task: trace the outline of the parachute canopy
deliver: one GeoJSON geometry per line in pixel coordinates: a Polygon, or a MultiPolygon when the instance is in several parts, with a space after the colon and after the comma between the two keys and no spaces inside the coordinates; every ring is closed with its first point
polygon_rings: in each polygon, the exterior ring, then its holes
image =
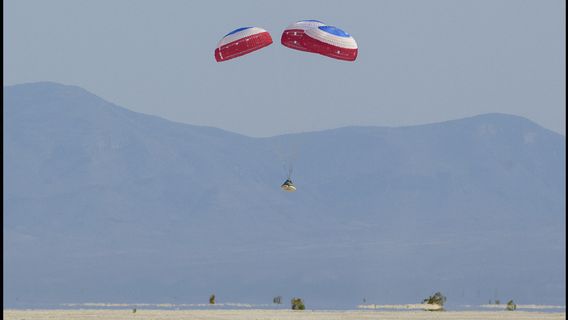
{"type": "Polygon", "coordinates": [[[322,55],[337,59],[349,61],[353,61],[356,59],[358,52],[358,47],[354,38],[346,32],[336,27],[326,25],[306,30],[303,39],[304,46],[311,52],[318,53],[322,55]]]}
{"type": "Polygon", "coordinates": [[[354,38],[346,32],[336,27],[326,25],[322,22],[317,20],[302,20],[289,25],[284,31],[281,38],[282,45],[293,49],[315,53],[341,60],[352,61],[356,59],[358,52],[358,47],[354,38]]]}
{"type": "Polygon", "coordinates": [[[317,20],[302,20],[291,24],[283,31],[281,38],[281,44],[292,49],[303,51],[310,51],[304,46],[303,41],[305,30],[326,25],[322,22],[317,20]]]}
{"type": "Polygon", "coordinates": [[[252,52],[260,49],[272,44],[272,39],[268,31],[258,27],[245,27],[241,28],[238,28],[224,36],[219,42],[214,54],[217,62],[221,62],[245,55],[252,52]]]}

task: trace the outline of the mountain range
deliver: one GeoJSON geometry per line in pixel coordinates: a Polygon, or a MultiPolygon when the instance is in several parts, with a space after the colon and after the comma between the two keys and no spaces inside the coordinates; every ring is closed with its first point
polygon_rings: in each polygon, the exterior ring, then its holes
{"type": "Polygon", "coordinates": [[[180,123],[127,110],[78,87],[49,82],[4,86],[3,175],[4,305],[13,307],[88,302],[129,302],[206,303],[213,292],[219,302],[271,303],[274,296],[303,297],[307,307],[354,307],[365,299],[369,304],[415,303],[439,290],[447,296],[448,305],[485,303],[495,299],[525,303],[565,304],[566,258],[566,138],[517,115],[489,114],[432,124],[400,127],[350,127],[261,138],[249,137],[215,128],[180,123]],[[297,192],[287,193],[279,189],[291,165],[297,192]]]}

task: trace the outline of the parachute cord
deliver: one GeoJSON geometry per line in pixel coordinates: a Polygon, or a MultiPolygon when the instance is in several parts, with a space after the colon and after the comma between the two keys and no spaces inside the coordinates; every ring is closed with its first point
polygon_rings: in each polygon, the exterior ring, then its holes
{"type": "Polygon", "coordinates": [[[282,168],[285,170],[283,171],[287,171],[288,167],[289,166],[287,166],[285,161],[282,161],[282,168]]]}

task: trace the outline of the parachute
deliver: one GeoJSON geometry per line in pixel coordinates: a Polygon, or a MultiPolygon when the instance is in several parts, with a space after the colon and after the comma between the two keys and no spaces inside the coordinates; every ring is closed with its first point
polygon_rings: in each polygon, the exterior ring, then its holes
{"type": "Polygon", "coordinates": [[[281,38],[281,44],[292,49],[303,51],[309,51],[303,43],[304,33],[308,29],[326,25],[322,22],[317,20],[302,20],[291,24],[283,31],[281,38]]]}
{"type": "Polygon", "coordinates": [[[319,27],[306,30],[304,40],[304,44],[310,52],[318,53],[322,55],[337,59],[349,61],[353,61],[356,59],[358,52],[358,47],[354,38],[344,31],[336,27],[330,26],[319,26],[319,27]]]}
{"type": "Polygon", "coordinates": [[[314,53],[341,60],[352,61],[356,60],[358,52],[358,47],[354,38],[346,32],[336,27],[326,25],[322,22],[317,20],[303,20],[292,24],[285,29],[282,35],[281,42],[284,46],[294,49],[314,53]]]}
{"type": "MultiPolygon", "coordinates": [[[[354,38],[346,32],[336,27],[327,25],[321,21],[317,20],[302,20],[290,24],[283,32],[281,38],[281,44],[291,49],[319,54],[332,58],[347,61],[355,61],[358,54],[358,47],[354,38]]],[[[220,62],[236,58],[258,50],[270,45],[273,41],[268,31],[258,27],[243,27],[234,30],[226,35],[220,40],[214,53],[216,61],[220,62]]],[[[284,167],[288,172],[288,176],[285,182],[281,185],[281,189],[288,192],[295,192],[296,188],[292,182],[291,177],[293,169],[293,153],[283,158],[284,167]]]]}
{"type": "Polygon", "coordinates": [[[221,62],[242,56],[265,47],[272,44],[272,39],[268,31],[258,27],[244,27],[242,28],[238,28],[224,36],[219,42],[214,54],[216,61],[221,62]]]}

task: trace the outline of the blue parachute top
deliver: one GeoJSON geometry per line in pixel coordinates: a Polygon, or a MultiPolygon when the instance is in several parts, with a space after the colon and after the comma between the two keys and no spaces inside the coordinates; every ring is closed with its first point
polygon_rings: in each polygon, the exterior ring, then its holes
{"type": "Polygon", "coordinates": [[[319,26],[318,28],[323,31],[340,37],[351,37],[350,34],[349,34],[342,30],[333,26],[319,26]]]}

